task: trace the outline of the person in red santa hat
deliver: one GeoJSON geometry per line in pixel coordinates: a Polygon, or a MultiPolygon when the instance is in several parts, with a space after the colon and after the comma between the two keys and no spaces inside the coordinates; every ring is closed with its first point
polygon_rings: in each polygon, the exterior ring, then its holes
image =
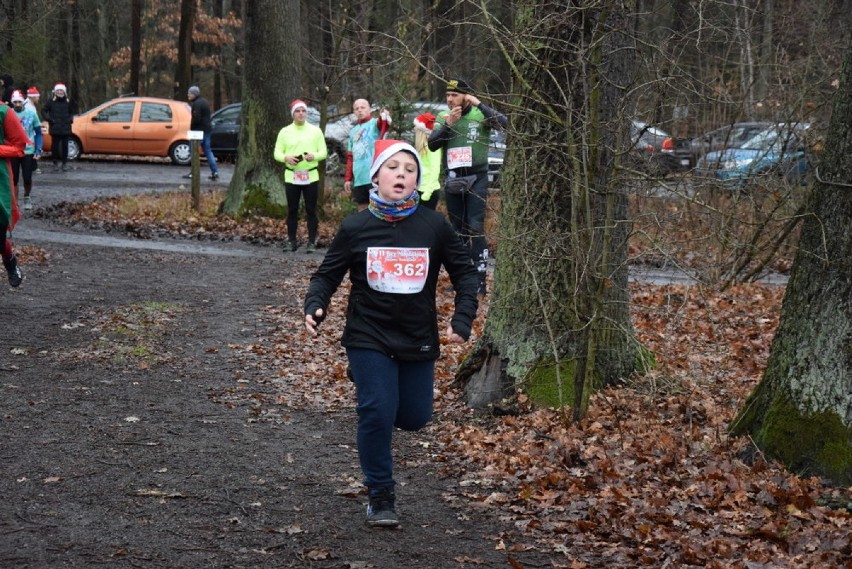
{"type": "Polygon", "coordinates": [[[284,179],[288,210],[287,219],[288,243],[287,248],[294,253],[298,248],[297,234],[299,203],[304,197],[308,234],[307,253],[315,252],[318,227],[318,218],[316,212],[319,187],[319,162],[327,159],[328,151],[322,129],[307,122],[307,104],[301,100],[294,100],[290,106],[293,122],[279,131],[274,151],[274,160],[284,163],[285,169],[284,179]]]}
{"type": "Polygon", "coordinates": [[[357,440],[360,464],[368,492],[367,525],[378,527],[398,527],[391,441],[394,428],[413,431],[423,428],[432,418],[435,362],[441,353],[436,304],[436,286],[442,265],[450,276],[455,290],[454,312],[444,332],[448,341],[460,343],[468,340],[477,310],[478,273],[463,242],[442,214],[420,206],[417,189],[423,178],[417,151],[410,144],[396,140],[377,140],[370,175],[373,184],[367,208],[344,219],[321,265],[311,279],[304,305],[306,331],[314,337],[327,314],[330,301],[347,272],[351,283],[346,322],[341,341],[346,350],[351,375],[356,387],[358,421],[357,440]]]}
{"type": "Polygon", "coordinates": [[[420,195],[420,205],[434,210],[440,200],[440,178],[442,162],[442,148],[432,152],[428,147],[428,139],[435,125],[436,117],[430,113],[422,113],[413,120],[415,135],[414,145],[418,153],[422,169],[422,180],[418,191],[420,195]]]}
{"type": "Polygon", "coordinates": [[[36,130],[34,142],[37,152],[35,157],[36,161],[34,173],[41,174],[38,162],[42,153],[43,143],[43,129],[42,125],[39,105],[40,99],[40,93],[36,86],[30,86],[27,91],[27,98],[24,104],[24,108],[29,108],[33,110],[39,118],[39,124],[36,130]]]}
{"type": "Polygon", "coordinates": [[[54,171],[60,170],[60,162],[62,171],[67,171],[68,151],[69,142],[72,135],[72,126],[74,117],[77,113],[76,104],[69,98],[66,86],[62,83],[57,83],[53,90],[53,96],[45,105],[42,110],[43,118],[49,123],[49,133],[52,139],[51,146],[51,154],[54,165],[54,171]]]}

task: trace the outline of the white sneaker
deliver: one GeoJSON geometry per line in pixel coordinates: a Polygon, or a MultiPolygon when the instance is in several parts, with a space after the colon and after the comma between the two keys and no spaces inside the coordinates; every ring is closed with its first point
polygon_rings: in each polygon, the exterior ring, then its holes
{"type": "Polygon", "coordinates": [[[24,209],[26,210],[30,210],[32,209],[32,205],[30,197],[25,197],[24,200],[24,209]]]}

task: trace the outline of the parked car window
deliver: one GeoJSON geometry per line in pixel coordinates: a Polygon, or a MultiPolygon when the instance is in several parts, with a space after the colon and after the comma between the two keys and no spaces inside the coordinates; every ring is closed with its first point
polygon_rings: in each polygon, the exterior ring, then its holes
{"type": "Polygon", "coordinates": [[[220,112],[215,114],[215,115],[212,119],[212,125],[214,126],[218,125],[239,124],[241,111],[241,107],[240,106],[224,109],[220,112]]]}
{"type": "Polygon", "coordinates": [[[790,151],[795,142],[793,130],[788,127],[780,128],[776,127],[764,131],[754,136],[743,144],[741,148],[780,152],[785,150],[790,151]]]}
{"type": "Polygon", "coordinates": [[[140,122],[172,122],[172,111],[169,105],[153,103],[144,103],[143,101],[140,114],[140,122]]]}
{"type": "Polygon", "coordinates": [[[731,141],[735,142],[739,142],[745,140],[748,135],[753,132],[749,128],[745,127],[733,127],[727,137],[731,141]]]}
{"type": "Polygon", "coordinates": [[[98,122],[107,122],[114,123],[131,122],[135,106],[135,102],[121,102],[109,106],[99,111],[96,118],[98,122]]]}

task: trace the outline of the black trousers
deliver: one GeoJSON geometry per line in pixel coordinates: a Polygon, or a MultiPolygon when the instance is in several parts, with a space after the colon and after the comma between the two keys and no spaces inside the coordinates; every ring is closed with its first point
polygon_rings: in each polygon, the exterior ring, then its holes
{"type": "Polygon", "coordinates": [[[313,182],[306,185],[300,185],[285,183],[285,187],[288,209],[287,218],[288,240],[292,242],[296,240],[299,208],[301,199],[304,198],[306,216],[307,220],[308,240],[311,243],[316,243],[318,228],[318,220],[316,209],[318,198],[318,182],[313,182]]]}

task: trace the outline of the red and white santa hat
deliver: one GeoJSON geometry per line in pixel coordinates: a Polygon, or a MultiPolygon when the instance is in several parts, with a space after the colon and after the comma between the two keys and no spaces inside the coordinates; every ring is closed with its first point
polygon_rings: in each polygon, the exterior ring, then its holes
{"type": "Polygon", "coordinates": [[[418,154],[414,147],[404,141],[388,139],[380,139],[375,142],[373,162],[369,173],[371,180],[375,177],[382,165],[393,155],[401,151],[408,152],[414,156],[418,167],[417,179],[415,189],[419,186],[421,181],[422,167],[418,154]]]}
{"type": "Polygon", "coordinates": [[[423,113],[414,118],[413,123],[415,129],[424,130],[422,131],[430,132],[433,130],[436,119],[436,117],[430,113],[423,113]]]}
{"type": "Polygon", "coordinates": [[[307,110],[307,104],[302,100],[295,100],[291,103],[290,108],[291,116],[295,115],[296,110],[301,109],[307,110]]]}
{"type": "Polygon", "coordinates": [[[28,97],[40,97],[40,93],[39,92],[35,86],[33,86],[28,89],[27,94],[28,97]]]}
{"type": "Polygon", "coordinates": [[[23,93],[19,90],[14,90],[11,96],[11,102],[13,103],[20,102],[24,102],[25,100],[23,93]]]}
{"type": "Polygon", "coordinates": [[[61,91],[67,93],[67,90],[65,84],[64,84],[60,82],[60,83],[55,84],[53,90],[54,92],[59,91],[61,91]]]}

